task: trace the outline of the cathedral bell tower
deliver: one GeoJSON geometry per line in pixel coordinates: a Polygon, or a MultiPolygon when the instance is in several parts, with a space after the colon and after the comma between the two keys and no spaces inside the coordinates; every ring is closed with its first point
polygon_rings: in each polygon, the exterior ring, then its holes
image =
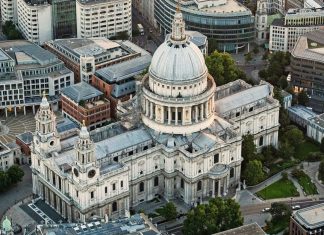
{"type": "Polygon", "coordinates": [[[34,148],[36,152],[41,153],[49,153],[55,151],[60,151],[61,148],[60,141],[56,128],[56,118],[55,114],[51,111],[50,107],[44,92],[42,101],[35,117],[36,121],[36,129],[33,140],[34,148]]]}
{"type": "Polygon", "coordinates": [[[83,124],[81,130],[79,134],[79,139],[75,146],[76,158],[75,166],[74,167],[73,172],[74,176],[73,176],[75,180],[88,181],[96,178],[97,177],[94,177],[99,175],[99,169],[97,166],[94,151],[94,143],[90,140],[90,135],[85,125],[85,123],[83,120],[83,124]]]}

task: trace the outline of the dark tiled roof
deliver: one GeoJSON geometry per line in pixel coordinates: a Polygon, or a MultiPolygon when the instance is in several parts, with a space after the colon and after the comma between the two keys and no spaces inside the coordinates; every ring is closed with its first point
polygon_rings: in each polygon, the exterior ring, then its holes
{"type": "Polygon", "coordinates": [[[97,97],[103,95],[103,93],[95,88],[89,84],[85,82],[81,82],[81,83],[76,84],[68,87],[62,90],[62,94],[68,97],[77,103],[81,101],[86,100],[97,97]]]}

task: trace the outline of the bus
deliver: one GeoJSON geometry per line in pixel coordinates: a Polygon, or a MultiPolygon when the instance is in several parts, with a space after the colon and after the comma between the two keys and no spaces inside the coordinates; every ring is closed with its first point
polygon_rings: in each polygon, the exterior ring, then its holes
{"type": "Polygon", "coordinates": [[[138,31],[140,32],[140,35],[144,35],[144,29],[142,25],[143,24],[137,24],[138,31]]]}

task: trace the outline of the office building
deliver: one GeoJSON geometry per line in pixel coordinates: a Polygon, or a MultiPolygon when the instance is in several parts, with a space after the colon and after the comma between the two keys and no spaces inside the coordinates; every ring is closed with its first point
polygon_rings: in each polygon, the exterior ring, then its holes
{"type": "Polygon", "coordinates": [[[290,235],[299,235],[318,234],[322,234],[324,230],[324,204],[322,203],[323,204],[318,204],[313,206],[294,211],[290,219],[290,223],[289,232],[290,235]]]}
{"type": "Polygon", "coordinates": [[[315,112],[320,113],[324,113],[324,54],[323,50],[324,46],[324,30],[319,30],[311,32],[299,37],[294,48],[291,53],[291,84],[293,91],[297,94],[302,91],[306,91],[310,99],[307,105],[311,107],[315,112]]]}
{"type": "Polygon", "coordinates": [[[0,78],[0,111],[4,112],[3,115],[8,116],[8,112],[13,112],[15,116],[19,112],[26,114],[26,109],[32,109],[34,114],[36,110],[35,108],[40,104],[43,91],[49,96],[49,100],[54,110],[58,110],[58,103],[61,89],[74,84],[74,77],[73,73],[65,67],[63,62],[59,60],[56,56],[42,48],[30,42],[22,40],[12,41],[4,41],[0,42],[0,78]]]}
{"type": "Polygon", "coordinates": [[[270,27],[270,31],[269,48],[272,51],[291,51],[294,47],[297,41],[298,37],[304,35],[305,33],[321,29],[323,29],[324,21],[324,9],[322,8],[317,9],[313,8],[308,9],[304,8],[305,9],[289,9],[283,19],[275,19],[270,27]]]}
{"type": "Polygon", "coordinates": [[[80,83],[70,86],[62,90],[62,95],[61,99],[62,103],[62,110],[63,116],[69,118],[80,126],[82,126],[82,123],[90,130],[100,127],[106,124],[110,121],[110,101],[105,98],[104,97],[103,93],[87,83],[81,81],[80,83]]]}
{"type": "Polygon", "coordinates": [[[101,38],[83,39],[77,38],[75,39],[61,39],[50,41],[45,44],[45,48],[59,57],[65,64],[67,68],[74,72],[76,82],[83,81],[91,83],[91,78],[97,69],[102,68],[128,60],[148,54],[148,52],[129,41],[112,41],[105,38],[101,38]]]}
{"type": "MultiPolygon", "coordinates": [[[[181,0],[179,3],[186,25],[187,30],[197,31],[208,37],[209,43],[209,48],[212,50],[216,49],[220,51],[227,51],[234,52],[244,47],[249,49],[249,44],[255,39],[255,33],[254,18],[250,10],[235,0],[224,0],[220,1],[214,0],[207,1],[201,0],[193,0],[185,1],[181,0]]],[[[157,24],[161,32],[166,35],[171,32],[172,20],[177,8],[178,0],[155,0],[154,13],[157,24]]]]}
{"type": "Polygon", "coordinates": [[[77,0],[76,3],[77,36],[79,38],[84,38],[103,37],[108,38],[119,35],[117,33],[126,32],[130,37],[132,32],[132,12],[131,0],[103,0],[99,1],[93,0],[77,0]]]}

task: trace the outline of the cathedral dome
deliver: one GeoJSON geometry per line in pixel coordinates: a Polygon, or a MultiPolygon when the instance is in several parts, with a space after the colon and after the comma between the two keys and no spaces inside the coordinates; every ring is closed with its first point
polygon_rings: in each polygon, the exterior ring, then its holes
{"type": "Polygon", "coordinates": [[[180,82],[198,79],[202,76],[207,74],[207,69],[203,55],[199,48],[193,43],[189,41],[188,37],[185,33],[185,24],[183,20],[181,12],[176,12],[174,20],[172,26],[172,32],[170,37],[161,45],[159,47],[154,54],[152,59],[151,64],[149,71],[150,74],[158,79],[165,80],[169,82],[180,82]]]}
{"type": "Polygon", "coordinates": [[[167,40],[161,45],[154,54],[151,64],[149,72],[153,75],[160,79],[164,80],[173,81],[187,81],[192,79],[196,79],[206,73],[207,71],[203,55],[198,47],[193,43],[187,40],[183,41],[180,43],[174,42],[171,40],[167,40]]]}

